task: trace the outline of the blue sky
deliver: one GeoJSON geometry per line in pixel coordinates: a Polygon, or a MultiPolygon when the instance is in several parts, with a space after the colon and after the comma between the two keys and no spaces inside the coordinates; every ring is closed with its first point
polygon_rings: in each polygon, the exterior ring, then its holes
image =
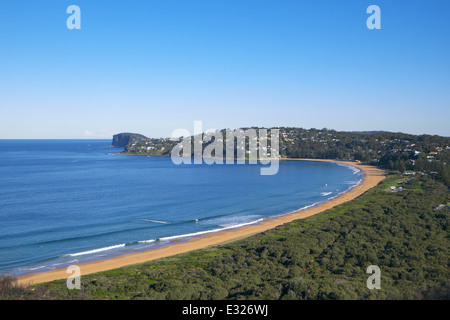
{"type": "Polygon", "coordinates": [[[291,126],[307,128],[327,128],[339,130],[384,130],[417,134],[437,134],[450,136],[450,42],[450,1],[385,1],[228,0],[66,1],[62,0],[40,1],[0,0],[0,138],[110,138],[112,134],[128,131],[141,133],[151,137],[167,137],[177,128],[184,128],[192,132],[194,121],[203,120],[203,129],[249,126],[291,126]],[[81,30],[68,30],[66,8],[73,3],[81,8],[81,30]],[[381,8],[381,30],[368,30],[366,8],[373,3],[381,8]]]}

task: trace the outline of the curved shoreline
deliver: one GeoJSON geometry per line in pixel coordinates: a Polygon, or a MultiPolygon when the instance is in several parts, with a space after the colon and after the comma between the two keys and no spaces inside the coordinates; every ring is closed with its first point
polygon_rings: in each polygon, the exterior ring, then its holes
{"type": "MultiPolygon", "coordinates": [[[[246,237],[269,230],[281,225],[300,219],[306,218],[332,208],[338,205],[354,199],[380,183],[385,177],[385,171],[375,167],[354,162],[333,160],[287,158],[279,160],[306,161],[319,161],[339,163],[355,167],[363,171],[364,177],[361,183],[338,197],[303,210],[298,211],[271,219],[265,220],[257,224],[244,226],[236,229],[221,231],[197,237],[190,238],[186,241],[177,243],[171,245],[145,251],[116,256],[106,260],[99,260],[88,262],[78,264],[81,272],[81,276],[89,274],[118,268],[130,265],[143,263],[149,261],[216,245],[226,242],[246,237]]],[[[71,275],[66,272],[67,268],[62,268],[39,273],[32,273],[18,277],[18,283],[24,285],[36,284],[61,279],[65,279],[71,275]]]]}

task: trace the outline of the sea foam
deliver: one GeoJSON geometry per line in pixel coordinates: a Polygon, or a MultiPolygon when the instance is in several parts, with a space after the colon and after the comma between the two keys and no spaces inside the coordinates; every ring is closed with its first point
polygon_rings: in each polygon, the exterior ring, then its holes
{"type": "Polygon", "coordinates": [[[119,245],[115,245],[101,248],[85,251],[77,253],[73,253],[65,255],[63,256],[68,257],[72,257],[84,255],[101,252],[110,250],[120,248],[125,246],[125,244],[117,244],[119,245]]]}

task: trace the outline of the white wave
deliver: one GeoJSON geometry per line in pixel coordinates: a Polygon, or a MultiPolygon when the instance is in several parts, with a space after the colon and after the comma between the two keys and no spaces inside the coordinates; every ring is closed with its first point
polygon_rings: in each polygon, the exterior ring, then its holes
{"type": "Polygon", "coordinates": [[[221,227],[233,227],[237,225],[238,226],[244,223],[252,223],[257,220],[261,218],[261,216],[259,215],[250,215],[246,216],[232,216],[217,218],[213,219],[212,222],[220,226],[221,227]]]}
{"type": "Polygon", "coordinates": [[[308,205],[293,211],[292,213],[294,213],[302,211],[315,206],[321,202],[316,202],[310,205],[308,205]]]}
{"type": "Polygon", "coordinates": [[[158,223],[163,224],[170,224],[170,222],[158,220],[146,219],[140,219],[143,221],[158,223]]]}
{"type": "Polygon", "coordinates": [[[354,166],[349,164],[337,163],[337,165],[343,166],[348,168],[352,170],[354,175],[355,174],[356,174],[362,171],[362,170],[354,166]]]}
{"type": "Polygon", "coordinates": [[[238,228],[244,226],[258,223],[264,220],[264,218],[259,218],[261,219],[254,220],[249,222],[245,222],[237,224],[224,226],[223,230],[230,229],[238,228]]]}
{"type": "Polygon", "coordinates": [[[152,239],[148,240],[142,240],[137,242],[141,244],[142,243],[151,243],[157,241],[155,239],[152,239]]]}
{"type": "Polygon", "coordinates": [[[17,270],[21,272],[26,272],[33,271],[39,269],[41,269],[46,267],[48,266],[44,265],[42,266],[32,267],[28,267],[18,268],[17,270]]]}
{"type": "Polygon", "coordinates": [[[322,192],[321,194],[322,196],[326,196],[332,194],[332,192],[322,192]]]}
{"type": "Polygon", "coordinates": [[[358,186],[362,183],[364,179],[360,179],[357,181],[353,181],[350,183],[350,181],[347,181],[346,184],[352,184],[347,188],[347,189],[341,192],[340,192],[338,196],[339,196],[346,193],[352,189],[358,186]]]}
{"type": "Polygon", "coordinates": [[[60,265],[64,265],[72,263],[76,263],[80,261],[78,259],[74,259],[74,260],[67,261],[55,263],[50,265],[52,267],[58,266],[60,265]]]}
{"type": "Polygon", "coordinates": [[[221,229],[217,229],[209,230],[193,233],[186,234],[180,235],[171,236],[165,237],[158,239],[161,241],[167,241],[181,238],[185,238],[190,237],[197,236],[209,233],[211,233],[223,230],[222,227],[221,229]]]}
{"type": "Polygon", "coordinates": [[[69,254],[65,255],[67,257],[72,257],[77,256],[90,254],[100,252],[114,249],[123,247],[126,245],[124,244],[118,244],[120,245],[115,245],[107,247],[100,248],[82,252],[69,254]]]}
{"type": "Polygon", "coordinates": [[[165,237],[158,239],[161,241],[166,241],[183,238],[193,237],[203,235],[205,234],[218,232],[227,230],[232,229],[239,228],[244,226],[258,223],[264,220],[265,219],[261,218],[259,219],[254,221],[233,225],[231,225],[226,227],[208,230],[192,233],[187,234],[179,235],[165,237]]]}

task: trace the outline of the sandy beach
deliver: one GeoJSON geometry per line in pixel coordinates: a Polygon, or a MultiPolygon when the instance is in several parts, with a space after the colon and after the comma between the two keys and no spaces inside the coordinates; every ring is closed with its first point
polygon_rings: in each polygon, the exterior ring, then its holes
{"type": "MultiPolygon", "coordinates": [[[[235,229],[208,234],[202,236],[191,238],[187,241],[177,243],[172,245],[146,251],[117,256],[107,260],[101,260],[78,264],[81,272],[81,277],[84,275],[118,268],[129,265],[143,263],[152,260],[200,249],[253,235],[299,219],[305,218],[319,213],[343,203],[354,199],[380,183],[385,177],[385,171],[372,166],[364,165],[353,162],[327,160],[305,159],[281,159],[287,161],[294,161],[298,160],[334,162],[351,165],[362,170],[365,176],[361,184],[353,188],[349,191],[336,198],[313,207],[294,213],[263,221],[258,224],[245,226],[235,229]]],[[[64,279],[71,275],[63,268],[40,273],[34,273],[18,277],[18,283],[25,285],[52,281],[59,279],[64,279]]]]}

